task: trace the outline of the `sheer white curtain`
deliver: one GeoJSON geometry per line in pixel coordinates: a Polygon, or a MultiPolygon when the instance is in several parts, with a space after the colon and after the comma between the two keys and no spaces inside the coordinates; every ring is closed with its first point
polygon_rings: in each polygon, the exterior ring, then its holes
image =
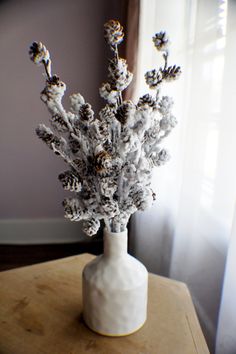
{"type": "Polygon", "coordinates": [[[230,239],[236,192],[236,122],[234,103],[236,96],[236,2],[232,0],[164,0],[141,0],[139,47],[139,78],[136,92],[136,96],[148,92],[143,79],[144,72],[160,65],[162,59],[152,45],[152,35],[161,30],[167,30],[172,43],[170,50],[170,63],[181,65],[183,72],[181,79],[163,88],[163,93],[173,96],[175,103],[175,113],[179,123],[164,145],[171,151],[172,159],[168,164],[156,170],[153,179],[153,187],[157,193],[157,200],[154,207],[144,213],[138,213],[132,218],[131,233],[131,246],[135,255],[143,261],[151,271],[184,281],[188,284],[207,340],[212,353],[215,345],[217,326],[219,327],[217,337],[217,354],[236,354],[236,343],[232,333],[236,333],[236,328],[231,327],[231,332],[226,327],[228,309],[226,299],[231,298],[230,306],[236,308],[236,300],[230,296],[230,282],[236,282],[235,275],[230,269],[232,262],[232,254],[236,255],[236,247],[230,239]],[[231,349],[233,343],[235,351],[230,351],[230,347],[225,340],[225,333],[231,333],[231,349]],[[227,282],[221,299],[225,269],[227,282]],[[229,247],[231,259],[225,268],[229,247]]]}

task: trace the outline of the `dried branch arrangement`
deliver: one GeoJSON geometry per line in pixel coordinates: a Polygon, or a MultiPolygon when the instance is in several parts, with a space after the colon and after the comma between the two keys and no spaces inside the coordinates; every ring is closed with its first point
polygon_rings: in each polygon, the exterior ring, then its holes
{"type": "Polygon", "coordinates": [[[69,165],[69,169],[59,175],[59,179],[64,189],[75,193],[74,198],[66,198],[63,203],[65,211],[65,217],[73,221],[84,220],[83,227],[86,234],[90,236],[97,234],[100,224],[100,220],[104,219],[106,227],[112,232],[119,232],[125,229],[130,216],[137,210],[143,210],[152,205],[155,195],[151,188],[151,179],[153,167],[163,165],[169,158],[168,152],[160,147],[160,143],[169,134],[176,124],[176,119],[171,113],[173,102],[171,98],[166,96],[160,98],[160,88],[163,82],[174,80],[178,78],[181,72],[180,66],[168,66],[168,51],[169,41],[165,32],[158,33],[152,38],[156,49],[162,53],[164,61],[164,66],[147,72],[145,76],[146,82],[150,89],[155,90],[155,95],[146,94],[140,98],[136,104],[131,101],[123,101],[122,93],[132,81],[132,75],[128,70],[126,60],[119,57],[118,46],[123,40],[124,35],[122,27],[118,21],[111,20],[104,25],[104,36],[114,56],[109,60],[107,83],[103,83],[99,91],[106,104],[96,117],[90,104],[85,101],[81,94],[77,93],[70,96],[70,110],[66,111],[61,102],[67,86],[57,76],[52,74],[50,54],[44,45],[40,42],[35,42],[31,45],[29,53],[32,61],[37,64],[44,66],[46,74],[46,84],[44,89],[41,93],[41,99],[46,105],[51,115],[51,128],[41,124],[36,129],[37,135],[58,155],[69,165]]]}

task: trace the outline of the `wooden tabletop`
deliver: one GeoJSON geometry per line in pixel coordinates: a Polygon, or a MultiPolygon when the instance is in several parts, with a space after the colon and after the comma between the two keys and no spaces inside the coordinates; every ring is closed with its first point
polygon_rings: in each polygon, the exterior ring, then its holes
{"type": "Polygon", "coordinates": [[[152,274],[149,275],[149,290],[148,319],[144,326],[137,332],[129,336],[116,338],[101,336],[90,331],[84,324],[82,318],[82,300],[81,277],[83,266],[95,256],[86,254],[12,270],[0,272],[0,354],[128,354],[209,354],[192,302],[189,292],[185,284],[152,274]]]}

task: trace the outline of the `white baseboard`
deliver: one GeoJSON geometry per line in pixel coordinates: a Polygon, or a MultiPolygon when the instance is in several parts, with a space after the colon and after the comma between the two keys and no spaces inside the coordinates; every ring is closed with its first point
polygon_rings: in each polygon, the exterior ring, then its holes
{"type": "Polygon", "coordinates": [[[90,242],[91,238],[85,235],[82,230],[80,222],[71,222],[61,218],[56,219],[14,219],[0,220],[0,244],[13,244],[17,245],[32,244],[39,244],[62,243],[79,242],[81,241],[86,242],[90,242]]]}

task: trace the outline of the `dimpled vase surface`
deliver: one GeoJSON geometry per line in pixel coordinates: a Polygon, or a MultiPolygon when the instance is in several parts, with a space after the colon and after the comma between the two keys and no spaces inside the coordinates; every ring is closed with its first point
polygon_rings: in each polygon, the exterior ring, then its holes
{"type": "Polygon", "coordinates": [[[114,233],[104,230],[104,253],[86,265],[83,271],[83,318],[88,327],[99,334],[110,336],[119,336],[131,334],[139,329],[144,323],[146,319],[147,309],[147,296],[148,272],[142,263],[127,253],[127,230],[119,233],[114,233]]]}

